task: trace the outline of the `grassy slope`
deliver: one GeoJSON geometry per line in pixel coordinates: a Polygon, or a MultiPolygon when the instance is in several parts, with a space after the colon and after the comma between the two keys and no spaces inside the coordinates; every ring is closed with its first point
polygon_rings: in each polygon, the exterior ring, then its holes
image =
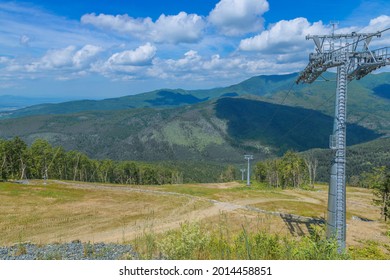
{"type": "MultiPolygon", "coordinates": [[[[0,228],[2,233],[0,237],[0,246],[15,243],[29,241],[42,244],[53,242],[63,242],[77,239],[87,242],[129,242],[137,244],[137,237],[146,236],[158,238],[159,234],[178,228],[185,222],[200,222],[208,231],[232,237],[245,228],[248,234],[252,232],[276,233],[289,239],[308,234],[309,223],[305,220],[300,221],[294,218],[257,212],[253,207],[270,211],[276,211],[322,219],[326,202],[327,192],[323,186],[318,186],[315,191],[266,189],[253,187],[248,189],[237,183],[217,184],[205,184],[127,187],[116,185],[88,184],[73,182],[50,182],[44,186],[41,181],[30,181],[30,185],[21,185],[9,183],[0,183],[0,195],[2,202],[0,206],[0,228]],[[239,206],[249,206],[253,208],[244,210],[239,206]]],[[[389,238],[381,234],[386,230],[385,224],[379,221],[379,208],[371,206],[372,196],[367,189],[347,188],[348,212],[347,218],[348,226],[347,245],[356,247],[369,241],[381,244],[388,243],[389,238]],[[375,220],[369,223],[353,220],[352,215],[375,220]]],[[[382,253],[381,257],[387,257],[382,253]]]]}

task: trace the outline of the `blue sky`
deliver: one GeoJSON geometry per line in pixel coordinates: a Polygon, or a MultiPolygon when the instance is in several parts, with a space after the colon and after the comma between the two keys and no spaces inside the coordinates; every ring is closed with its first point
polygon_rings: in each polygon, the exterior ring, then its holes
{"type": "MultiPolygon", "coordinates": [[[[326,34],[331,32],[331,21],[338,21],[337,32],[371,32],[390,27],[390,2],[382,0],[367,1],[363,0],[292,1],[286,0],[174,0],[167,1],[147,0],[77,0],[59,1],[55,0],[9,1],[0,0],[0,95],[41,96],[69,99],[91,98],[96,99],[128,95],[163,88],[199,89],[230,85],[256,75],[292,73],[302,70],[307,63],[308,55],[313,49],[313,43],[304,39],[306,34],[326,34]]],[[[373,47],[390,46],[390,32],[372,42],[373,47]]]]}

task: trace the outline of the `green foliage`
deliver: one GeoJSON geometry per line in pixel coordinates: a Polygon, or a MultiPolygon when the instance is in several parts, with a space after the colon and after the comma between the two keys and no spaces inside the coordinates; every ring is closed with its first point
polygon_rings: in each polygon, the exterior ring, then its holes
{"type": "Polygon", "coordinates": [[[84,244],[83,245],[83,255],[86,259],[87,258],[95,254],[95,250],[94,245],[89,242],[84,244]]]}
{"type": "Polygon", "coordinates": [[[287,238],[277,234],[271,234],[263,231],[253,232],[248,232],[243,225],[241,232],[234,234],[230,233],[225,226],[220,224],[218,229],[208,231],[199,224],[186,222],[177,230],[172,230],[152,240],[155,250],[153,255],[149,255],[149,259],[157,257],[160,258],[177,260],[200,259],[240,259],[245,260],[256,259],[279,260],[323,260],[346,259],[350,257],[347,253],[339,254],[337,251],[337,241],[325,239],[324,229],[313,229],[311,235],[298,239],[287,238]]]}
{"type": "MultiPolygon", "coordinates": [[[[347,147],[347,160],[346,164],[347,174],[347,182],[353,186],[368,187],[363,181],[366,179],[363,177],[372,172],[373,168],[383,166],[390,168],[390,138],[381,138],[379,139],[362,144],[347,147]]],[[[329,173],[333,155],[329,149],[314,149],[301,153],[304,157],[311,155],[318,160],[317,180],[323,182],[329,182],[329,173]]]]}
{"type": "Polygon", "coordinates": [[[368,173],[363,174],[365,178],[364,182],[368,187],[372,189],[375,196],[374,203],[379,206],[381,210],[381,214],[385,221],[390,218],[390,170],[384,166],[380,167],[374,168],[372,173],[368,173]]]}
{"type": "Polygon", "coordinates": [[[389,255],[384,253],[383,249],[380,246],[377,242],[373,241],[365,241],[364,243],[363,241],[363,246],[353,246],[349,247],[349,253],[353,259],[360,260],[387,260],[389,259],[389,255]]]}
{"type": "Polygon", "coordinates": [[[269,187],[277,187],[286,188],[290,187],[295,188],[302,188],[308,184],[308,171],[303,158],[297,153],[291,151],[287,151],[281,158],[269,160],[262,162],[258,162],[255,167],[255,173],[256,179],[260,182],[266,182],[269,187]]]}
{"type": "Polygon", "coordinates": [[[237,170],[233,165],[229,165],[221,174],[220,177],[220,181],[225,182],[230,182],[235,180],[236,176],[237,170]]]}
{"type": "Polygon", "coordinates": [[[172,184],[183,183],[182,174],[176,169],[172,167],[164,167],[160,165],[126,161],[122,162],[117,162],[110,160],[94,160],[89,158],[83,153],[76,151],[65,152],[62,147],[52,147],[47,140],[38,139],[29,147],[19,138],[15,138],[11,140],[0,140],[0,152],[1,166],[0,172],[2,180],[13,179],[54,179],[95,182],[146,185],[149,184],[157,185],[166,184],[172,184]]]}
{"type": "Polygon", "coordinates": [[[180,230],[170,231],[164,235],[164,236],[158,244],[158,248],[161,252],[163,257],[167,259],[183,260],[194,259],[202,259],[204,253],[207,249],[210,239],[209,235],[204,232],[201,228],[199,224],[195,223],[191,224],[187,222],[181,225],[180,230]]]}
{"type": "Polygon", "coordinates": [[[236,177],[237,169],[232,165],[227,165],[201,162],[185,161],[167,161],[149,164],[140,162],[130,161],[116,161],[109,159],[98,160],[92,159],[83,153],[73,150],[67,152],[61,147],[53,147],[47,140],[39,139],[35,140],[29,148],[19,137],[14,139],[8,140],[0,139],[0,180],[15,179],[41,179],[45,177],[51,179],[56,179],[110,183],[131,184],[171,184],[201,182],[199,183],[226,181],[233,181],[236,177]]]}
{"type": "Polygon", "coordinates": [[[27,146],[18,136],[9,141],[0,140],[0,174],[2,180],[7,180],[7,178],[23,177],[24,172],[28,159],[28,155],[27,146]],[[22,170],[22,175],[19,175],[19,170],[22,170]]]}
{"type": "Polygon", "coordinates": [[[359,187],[368,188],[372,189],[375,197],[373,201],[375,205],[380,206],[381,211],[381,215],[386,222],[390,217],[390,169],[384,165],[379,167],[375,167],[369,172],[364,172],[358,176],[356,176],[357,180],[356,185],[359,187]]]}

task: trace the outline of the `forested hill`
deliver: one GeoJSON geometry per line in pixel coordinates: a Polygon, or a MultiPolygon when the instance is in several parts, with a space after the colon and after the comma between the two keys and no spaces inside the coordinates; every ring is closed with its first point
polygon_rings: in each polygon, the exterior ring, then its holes
{"type": "MultiPolygon", "coordinates": [[[[390,169],[390,137],[378,139],[365,143],[347,147],[347,158],[346,173],[348,184],[358,185],[359,176],[366,172],[372,172],[374,167],[386,166],[390,169]]],[[[330,169],[333,155],[332,151],[328,149],[314,149],[303,153],[304,156],[310,156],[318,160],[318,174],[317,179],[318,181],[327,182],[329,178],[330,169]]]]}
{"type": "MultiPolygon", "coordinates": [[[[110,159],[114,160],[156,162],[185,162],[189,164],[203,164],[208,163],[212,165],[241,164],[243,160],[243,154],[253,153],[257,161],[281,155],[288,150],[303,151],[315,148],[327,148],[329,136],[332,132],[335,90],[334,74],[326,73],[324,77],[326,81],[305,85],[294,85],[296,74],[275,76],[257,76],[230,87],[207,90],[163,90],[132,96],[96,101],[76,101],[51,105],[39,105],[16,111],[10,115],[5,114],[0,121],[0,138],[9,139],[19,137],[29,145],[37,139],[44,139],[54,146],[62,146],[66,151],[77,150],[93,159],[110,159]]],[[[390,107],[389,90],[390,72],[374,75],[369,75],[360,81],[354,81],[349,84],[348,109],[347,144],[352,145],[367,142],[390,134],[390,107]]]]}
{"type": "Polygon", "coordinates": [[[288,75],[281,75],[261,76],[253,77],[238,84],[225,87],[202,90],[162,89],[149,92],[115,98],[111,98],[102,100],[81,100],[52,104],[50,103],[31,106],[21,109],[0,114],[0,118],[11,118],[34,115],[59,114],[66,114],[87,111],[102,111],[121,110],[131,108],[167,108],[193,104],[220,97],[230,97],[249,94],[259,96],[263,96],[285,90],[294,82],[297,74],[290,74],[288,75]]]}
{"type": "MultiPolygon", "coordinates": [[[[262,101],[316,110],[333,117],[334,107],[334,96],[336,88],[335,75],[327,72],[319,81],[312,84],[294,85],[297,74],[261,76],[256,76],[235,85],[207,90],[162,89],[146,93],[102,100],[98,101],[92,100],[75,101],[55,104],[41,104],[5,113],[0,113],[0,118],[15,118],[24,116],[39,115],[66,114],[89,111],[102,111],[123,110],[131,108],[170,108],[196,104],[222,97],[229,97],[251,95],[262,101]]],[[[390,77],[390,73],[382,73],[380,74],[372,74],[359,81],[353,81],[349,84],[348,93],[348,119],[350,123],[355,123],[380,133],[390,134],[390,77]]]]}
{"type": "MultiPolygon", "coordinates": [[[[172,109],[161,109],[143,108],[118,111],[95,111],[64,115],[56,115],[34,116],[0,121],[0,138],[10,138],[18,136],[30,144],[36,139],[45,139],[56,146],[61,146],[68,150],[78,150],[93,158],[104,159],[154,161],[184,161],[227,163],[242,163],[242,155],[248,152],[254,153],[257,160],[275,155],[280,155],[289,149],[302,151],[313,148],[326,148],[333,124],[333,118],[318,111],[269,103],[253,99],[233,97],[225,97],[220,99],[172,109]]],[[[381,134],[351,123],[348,127],[348,144],[355,144],[369,141],[378,138],[381,134]]]]}

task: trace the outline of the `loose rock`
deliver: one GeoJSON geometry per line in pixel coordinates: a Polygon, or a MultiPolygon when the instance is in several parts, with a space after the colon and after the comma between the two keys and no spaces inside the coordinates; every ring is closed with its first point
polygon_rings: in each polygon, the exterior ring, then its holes
{"type": "Polygon", "coordinates": [[[56,244],[40,245],[25,243],[18,244],[8,247],[0,247],[0,260],[107,260],[130,259],[138,259],[138,255],[134,251],[131,245],[126,244],[102,243],[82,243],[77,241],[75,242],[56,244]]]}

